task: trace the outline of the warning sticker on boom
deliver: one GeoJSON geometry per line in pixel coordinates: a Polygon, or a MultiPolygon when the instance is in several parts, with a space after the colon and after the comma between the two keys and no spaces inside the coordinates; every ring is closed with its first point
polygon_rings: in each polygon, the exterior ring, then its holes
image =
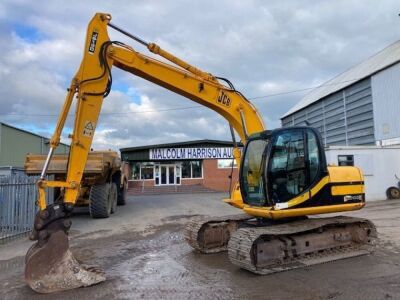
{"type": "Polygon", "coordinates": [[[94,133],[95,127],[95,123],[90,121],[86,121],[85,124],[83,131],[83,135],[87,137],[92,137],[94,133]]]}

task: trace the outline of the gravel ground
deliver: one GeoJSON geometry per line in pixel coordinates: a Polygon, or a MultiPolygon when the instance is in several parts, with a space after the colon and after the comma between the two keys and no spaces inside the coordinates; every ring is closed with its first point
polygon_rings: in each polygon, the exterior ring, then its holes
{"type": "Polygon", "coordinates": [[[51,295],[39,295],[30,290],[23,282],[23,258],[27,249],[32,244],[26,239],[16,240],[0,246],[0,277],[1,299],[157,299],[244,299],[257,298],[288,299],[400,299],[400,202],[387,200],[369,203],[365,209],[347,214],[371,219],[377,226],[380,239],[376,252],[371,255],[343,260],[266,276],[258,276],[231,265],[225,253],[206,255],[195,253],[184,241],[182,230],[185,223],[192,217],[199,214],[219,215],[239,212],[220,201],[224,194],[216,193],[207,194],[130,197],[126,206],[120,208],[110,219],[92,220],[85,210],[73,217],[73,229],[71,233],[71,244],[75,256],[86,263],[99,265],[106,271],[107,281],[98,285],[51,295]]]}

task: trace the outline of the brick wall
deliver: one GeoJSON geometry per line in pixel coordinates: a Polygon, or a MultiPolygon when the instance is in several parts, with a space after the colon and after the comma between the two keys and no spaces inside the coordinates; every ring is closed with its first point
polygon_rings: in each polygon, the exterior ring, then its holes
{"type": "Polygon", "coordinates": [[[134,181],[130,180],[129,182],[128,180],[128,188],[138,188],[143,186],[144,184],[144,187],[151,187],[155,185],[154,182],[154,180],[148,180],[140,181],[136,180],[134,181]]]}
{"type": "Polygon", "coordinates": [[[194,185],[203,184],[204,180],[200,178],[194,179],[183,179],[185,178],[181,179],[181,184],[184,185],[194,185]]]}
{"type": "MultiPolygon", "coordinates": [[[[204,176],[203,185],[206,187],[218,191],[229,191],[230,180],[229,177],[231,173],[231,168],[227,168],[219,169],[218,166],[218,160],[203,160],[203,178],[204,176]]],[[[238,177],[238,169],[234,167],[233,172],[232,185],[235,183],[238,177]]]]}

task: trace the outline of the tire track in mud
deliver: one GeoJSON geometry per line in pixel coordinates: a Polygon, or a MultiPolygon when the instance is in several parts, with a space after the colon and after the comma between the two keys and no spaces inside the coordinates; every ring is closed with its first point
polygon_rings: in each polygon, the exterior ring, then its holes
{"type": "Polygon", "coordinates": [[[212,269],[209,273],[203,269],[209,269],[209,265],[202,266],[200,270],[193,270],[191,263],[193,259],[192,249],[185,242],[181,224],[169,224],[142,239],[140,236],[120,236],[125,241],[117,246],[118,250],[116,254],[103,259],[108,267],[107,274],[113,282],[113,288],[118,296],[122,298],[133,298],[138,297],[148,299],[227,299],[235,299],[234,291],[225,284],[215,282],[215,277],[219,270],[212,269]]]}

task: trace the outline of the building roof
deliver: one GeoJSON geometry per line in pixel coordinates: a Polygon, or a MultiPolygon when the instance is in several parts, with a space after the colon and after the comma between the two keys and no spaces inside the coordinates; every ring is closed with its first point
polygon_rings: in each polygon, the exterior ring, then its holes
{"type": "MultiPolygon", "coordinates": [[[[3,125],[16,130],[41,138],[46,139],[44,140],[50,141],[50,138],[34,133],[17,127],[13,126],[3,122],[0,122],[0,126],[3,125]]],[[[59,144],[69,147],[69,145],[59,142],[61,143],[59,144]]]]}
{"type": "Polygon", "coordinates": [[[296,112],[329,95],[334,93],[363,79],[372,75],[397,63],[400,61],[400,40],[399,40],[355,66],[342,73],[313,90],[305,96],[293,107],[285,114],[280,118],[283,118],[296,112]]]}
{"type": "Polygon", "coordinates": [[[121,152],[128,152],[137,151],[156,148],[168,148],[175,147],[190,146],[202,144],[217,144],[223,146],[233,146],[233,142],[232,141],[212,140],[208,139],[205,139],[201,140],[196,140],[181,142],[170,143],[160,144],[147,145],[135,147],[123,148],[120,149],[121,152]]]}

